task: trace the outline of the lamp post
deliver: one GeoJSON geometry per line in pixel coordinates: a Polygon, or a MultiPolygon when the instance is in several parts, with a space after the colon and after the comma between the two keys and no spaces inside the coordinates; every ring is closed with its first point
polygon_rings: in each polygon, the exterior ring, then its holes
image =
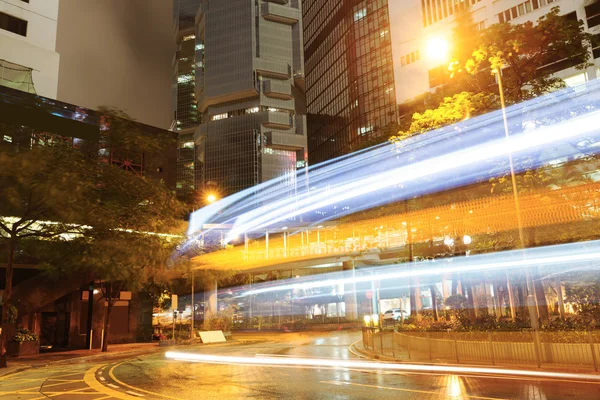
{"type": "MultiPolygon", "coordinates": [[[[513,196],[515,207],[520,247],[522,251],[526,248],[525,244],[520,206],[516,181],[516,177],[513,159],[511,150],[508,154],[512,186],[513,196]]],[[[527,300],[526,300],[532,328],[537,329],[539,328],[538,317],[536,309],[536,302],[533,295],[534,291],[533,283],[530,274],[529,269],[525,269],[525,273],[527,290],[527,300]]],[[[501,74],[501,67],[495,67],[492,71],[495,75],[498,84],[503,120],[505,137],[508,142],[509,136],[509,132],[503,88],[501,74]]],[[[510,279],[507,275],[507,281],[510,279]]],[[[509,296],[512,295],[509,291],[509,296]]]]}

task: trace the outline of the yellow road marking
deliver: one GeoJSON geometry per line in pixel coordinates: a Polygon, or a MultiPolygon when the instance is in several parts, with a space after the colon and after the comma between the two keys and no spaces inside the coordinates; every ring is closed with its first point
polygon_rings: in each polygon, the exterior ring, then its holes
{"type": "Polygon", "coordinates": [[[15,390],[14,391],[0,392],[0,395],[15,394],[21,392],[33,390],[38,390],[40,389],[40,385],[39,386],[27,388],[15,390]]]}
{"type": "MultiPolygon", "coordinates": [[[[109,374],[110,378],[119,384],[133,390],[137,392],[142,392],[153,395],[154,396],[158,396],[174,400],[181,400],[181,399],[169,396],[154,392],[138,388],[127,384],[117,379],[113,372],[119,366],[129,361],[124,361],[114,365],[109,371],[109,374]]],[[[131,396],[133,398],[139,399],[139,398],[131,396]]]]}
{"type": "MultiPolygon", "coordinates": [[[[333,381],[321,381],[321,383],[337,385],[338,386],[343,386],[347,385],[380,389],[398,391],[417,393],[426,394],[431,394],[439,396],[444,394],[440,392],[430,391],[411,389],[390,387],[356,383],[344,381],[333,381]]],[[[464,397],[473,399],[490,400],[503,400],[500,398],[494,398],[478,396],[474,396],[466,394],[464,394],[464,397]]]]}
{"type": "Polygon", "coordinates": [[[100,366],[96,366],[91,368],[85,372],[83,380],[89,387],[103,394],[123,400],[139,400],[138,398],[109,388],[101,384],[97,381],[95,376],[97,371],[106,365],[102,365],[100,366]]]}

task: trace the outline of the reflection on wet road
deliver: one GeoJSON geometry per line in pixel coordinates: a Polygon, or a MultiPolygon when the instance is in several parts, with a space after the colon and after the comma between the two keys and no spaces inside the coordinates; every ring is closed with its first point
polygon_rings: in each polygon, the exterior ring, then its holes
{"type": "MultiPolygon", "coordinates": [[[[251,398],[270,399],[360,399],[364,398],[403,399],[515,399],[535,400],[579,398],[584,399],[600,399],[600,384],[571,382],[512,377],[483,377],[442,374],[336,369],[313,367],[278,366],[270,367],[237,364],[231,365],[194,363],[166,359],[161,353],[117,364],[111,367],[112,376],[123,386],[140,391],[150,398],[192,399],[196,398],[211,399],[251,398]]],[[[260,356],[322,358],[342,360],[358,359],[347,347],[359,338],[355,333],[334,332],[318,334],[254,335],[239,335],[237,339],[250,340],[243,344],[213,347],[208,346],[186,351],[224,356],[236,356],[251,357],[260,356]]]]}

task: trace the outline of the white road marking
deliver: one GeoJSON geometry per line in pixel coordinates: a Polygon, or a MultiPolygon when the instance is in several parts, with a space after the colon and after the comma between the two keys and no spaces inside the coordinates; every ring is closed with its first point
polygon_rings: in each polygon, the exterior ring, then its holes
{"type": "Polygon", "coordinates": [[[144,395],[130,391],[126,391],[126,393],[139,397],[144,397],[144,395]]]}

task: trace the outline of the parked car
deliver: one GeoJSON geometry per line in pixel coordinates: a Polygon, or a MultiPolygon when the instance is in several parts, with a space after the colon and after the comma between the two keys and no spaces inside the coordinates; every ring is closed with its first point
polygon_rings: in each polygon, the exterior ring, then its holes
{"type": "Polygon", "coordinates": [[[401,316],[403,316],[403,320],[407,319],[409,316],[409,312],[405,311],[398,308],[397,309],[387,310],[384,314],[383,319],[386,320],[392,320],[396,321],[400,320],[401,316]]]}

